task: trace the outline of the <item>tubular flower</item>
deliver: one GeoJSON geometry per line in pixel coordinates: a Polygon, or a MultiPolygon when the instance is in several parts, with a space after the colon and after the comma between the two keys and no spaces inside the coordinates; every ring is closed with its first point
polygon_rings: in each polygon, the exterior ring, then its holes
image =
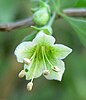
{"type": "Polygon", "coordinates": [[[50,80],[52,80],[52,79],[61,81],[63,73],[64,73],[65,67],[64,62],[61,60],[63,59],[69,54],[72,52],[72,49],[68,48],[68,47],[61,44],[54,44],[55,42],[55,38],[52,36],[46,34],[42,31],[40,31],[37,35],[33,40],[33,41],[26,42],[22,42],[22,43],[18,45],[15,51],[15,54],[17,58],[17,61],[21,63],[24,63],[24,67],[23,71],[21,71],[19,75],[20,77],[20,78],[24,76],[26,77],[26,80],[31,80],[31,85],[26,85],[31,87],[26,87],[31,90],[33,85],[32,83],[34,78],[36,78],[42,75],[42,73],[44,77],[50,80]]]}

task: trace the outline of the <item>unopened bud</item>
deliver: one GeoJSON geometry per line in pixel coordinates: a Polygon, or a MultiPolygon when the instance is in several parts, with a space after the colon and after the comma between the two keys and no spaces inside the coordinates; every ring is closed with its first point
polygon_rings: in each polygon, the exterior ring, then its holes
{"type": "Polygon", "coordinates": [[[31,60],[27,58],[25,58],[24,57],[23,62],[28,65],[31,63],[31,60]]]}
{"type": "Polygon", "coordinates": [[[43,73],[43,75],[47,75],[51,73],[50,72],[49,70],[44,70],[43,73]]]}
{"type": "Polygon", "coordinates": [[[33,84],[34,83],[30,82],[27,84],[27,90],[30,91],[32,90],[33,84]]]}
{"type": "Polygon", "coordinates": [[[59,72],[61,70],[56,66],[52,67],[51,66],[52,70],[54,70],[55,72],[59,72]]]}
{"type": "Polygon", "coordinates": [[[23,78],[25,75],[25,71],[23,70],[19,73],[18,77],[21,78],[23,78]]]}
{"type": "Polygon", "coordinates": [[[47,9],[48,8],[44,7],[40,9],[35,12],[33,16],[33,20],[35,24],[39,26],[43,26],[47,24],[50,18],[50,14],[47,9]]]}

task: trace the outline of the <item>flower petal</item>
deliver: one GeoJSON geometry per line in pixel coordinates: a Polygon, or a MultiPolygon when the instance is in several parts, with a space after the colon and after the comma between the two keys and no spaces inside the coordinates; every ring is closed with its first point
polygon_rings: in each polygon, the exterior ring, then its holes
{"type": "Polygon", "coordinates": [[[46,34],[42,31],[40,31],[37,35],[33,41],[35,43],[42,45],[53,45],[55,42],[55,38],[52,36],[46,34]]]}
{"type": "Polygon", "coordinates": [[[35,50],[35,44],[34,44],[31,42],[22,42],[22,43],[18,45],[14,53],[15,53],[16,57],[17,57],[17,61],[23,63],[23,58],[30,58],[33,54],[35,50]]]}
{"type": "Polygon", "coordinates": [[[61,70],[57,72],[56,72],[53,70],[52,69],[48,64],[47,66],[49,67],[47,67],[50,72],[50,74],[49,75],[45,75],[45,78],[51,80],[57,80],[61,81],[62,80],[62,76],[65,70],[65,66],[63,61],[59,60],[57,60],[56,64],[57,62],[56,66],[61,70]]]}
{"type": "Polygon", "coordinates": [[[60,44],[55,44],[53,47],[53,53],[56,57],[57,56],[58,59],[63,59],[67,56],[72,52],[72,51],[73,50],[68,47],[64,45],[60,44]]]}
{"type": "MultiPolygon", "coordinates": [[[[41,62],[36,62],[38,63],[34,62],[32,66],[29,68],[29,66],[27,66],[29,70],[26,74],[26,80],[31,80],[32,78],[36,78],[41,76],[43,71],[43,63],[41,62]]],[[[25,67],[26,69],[26,66],[25,67]]]]}

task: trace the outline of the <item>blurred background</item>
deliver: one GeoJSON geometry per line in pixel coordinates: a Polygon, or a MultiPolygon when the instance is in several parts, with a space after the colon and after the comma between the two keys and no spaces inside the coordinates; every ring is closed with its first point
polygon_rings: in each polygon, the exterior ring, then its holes
{"type": "MultiPolygon", "coordinates": [[[[56,43],[60,43],[68,46],[73,49],[73,52],[64,60],[66,65],[66,69],[64,75],[63,74],[63,79],[61,82],[55,81],[51,81],[47,80],[42,76],[34,81],[34,86],[32,91],[30,92],[27,91],[26,88],[28,81],[25,80],[25,78],[21,79],[18,78],[18,74],[22,68],[24,66],[23,65],[18,63],[14,54],[14,51],[17,45],[21,42],[23,38],[32,32],[32,29],[30,28],[21,28],[14,30],[13,30],[10,32],[0,32],[0,100],[44,100],[86,100],[86,49],[82,44],[76,34],[76,33],[67,22],[61,18],[57,20],[56,19],[53,25],[54,34],[53,34],[56,39],[56,43]]],[[[36,3],[35,1],[34,3],[32,2],[37,0],[0,0],[0,24],[18,21],[28,17],[32,15],[31,9],[36,3]]],[[[78,3],[79,6],[86,7],[86,5],[81,3],[78,3]]],[[[85,0],[81,0],[85,2],[86,2],[85,0]]]]}

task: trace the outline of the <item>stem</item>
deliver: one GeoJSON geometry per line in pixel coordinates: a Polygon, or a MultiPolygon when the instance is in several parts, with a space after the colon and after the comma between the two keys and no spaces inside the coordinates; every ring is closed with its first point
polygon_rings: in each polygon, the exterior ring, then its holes
{"type": "Polygon", "coordinates": [[[25,27],[31,27],[29,26],[34,25],[33,20],[32,22],[32,17],[25,19],[15,22],[4,24],[0,24],[0,31],[10,31],[18,28],[25,27]]]}
{"type": "MultiPolygon", "coordinates": [[[[23,27],[21,28],[32,26],[30,25],[34,25],[33,20],[32,22],[32,17],[30,18],[24,19],[19,21],[5,24],[0,24],[0,31],[5,31],[3,32],[8,31],[9,31],[20,28],[23,27]]],[[[64,10],[63,9],[63,13],[68,16],[77,17],[86,17],[86,8],[69,8],[64,10]]],[[[60,14],[59,16],[58,14],[57,17],[61,18],[60,14]]],[[[51,23],[51,22],[50,21],[50,23],[51,23]]]]}
{"type": "Polygon", "coordinates": [[[56,13],[54,12],[48,24],[48,26],[52,26],[54,20],[56,15],[56,13]]]}

